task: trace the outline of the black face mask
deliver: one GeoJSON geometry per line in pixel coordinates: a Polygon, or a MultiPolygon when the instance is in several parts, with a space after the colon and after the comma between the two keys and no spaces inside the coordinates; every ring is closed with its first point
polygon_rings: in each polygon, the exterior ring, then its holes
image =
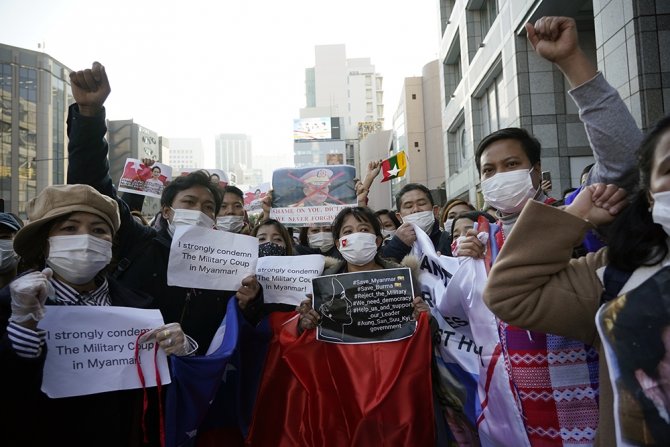
{"type": "Polygon", "coordinates": [[[277,244],[271,242],[267,242],[259,245],[259,257],[270,256],[286,256],[286,248],[277,244]]]}

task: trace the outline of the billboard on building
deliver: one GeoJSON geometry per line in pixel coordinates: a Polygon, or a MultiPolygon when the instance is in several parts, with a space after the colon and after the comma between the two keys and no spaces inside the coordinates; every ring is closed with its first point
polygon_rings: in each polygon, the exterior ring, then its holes
{"type": "Polygon", "coordinates": [[[315,140],[340,139],[340,133],[339,118],[322,117],[320,118],[310,118],[294,119],[294,140],[315,140]]]}

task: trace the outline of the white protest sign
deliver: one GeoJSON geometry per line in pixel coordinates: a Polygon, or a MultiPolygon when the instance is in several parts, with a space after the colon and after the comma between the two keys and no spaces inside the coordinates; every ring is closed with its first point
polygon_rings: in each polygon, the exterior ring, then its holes
{"type": "Polygon", "coordinates": [[[257,279],[263,288],[264,303],[278,303],[294,305],[298,305],[306,298],[305,294],[312,294],[312,283],[311,279],[321,275],[324,268],[325,258],[321,255],[290,256],[267,256],[258,259],[256,271],[257,279]]]}
{"type": "MultiPolygon", "coordinates": [[[[139,335],[164,324],[160,311],[155,309],[141,309],[112,306],[48,306],[45,316],[40,322],[39,327],[47,332],[47,354],[43,372],[42,391],[52,398],[71,397],[120,390],[141,388],[138,374],[138,366],[135,360],[135,344],[139,335]]],[[[154,342],[146,342],[139,346],[139,360],[147,387],[156,386],[154,360],[154,342]]],[[[156,360],[162,384],[170,383],[170,375],[164,350],[158,349],[156,360]]]]}
{"type": "Polygon", "coordinates": [[[242,280],[256,272],[256,263],[258,259],[258,239],[254,237],[189,225],[187,226],[177,226],[172,241],[169,258],[167,279],[168,285],[174,286],[216,290],[237,290],[241,285],[242,280]]]}

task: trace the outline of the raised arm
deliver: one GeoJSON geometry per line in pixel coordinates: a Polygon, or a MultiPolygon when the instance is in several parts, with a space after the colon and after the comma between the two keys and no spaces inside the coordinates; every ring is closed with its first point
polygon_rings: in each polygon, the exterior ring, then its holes
{"type": "Polygon", "coordinates": [[[534,24],[526,24],[528,40],[538,55],[556,64],[565,76],[572,88],[569,92],[579,109],[580,118],[584,125],[596,162],[587,180],[587,184],[600,183],[625,185],[626,174],[636,166],[635,153],[644,136],[618,93],[604,78],[587,57],[579,45],[575,20],[567,17],[543,17],[534,24]]]}
{"type": "Polygon", "coordinates": [[[127,205],[118,197],[109,173],[108,146],[105,136],[106,131],[104,103],[111,91],[110,85],[104,67],[95,61],[90,69],[70,73],[72,93],[76,103],[70,106],[68,117],[68,157],[69,163],[67,180],[68,184],[86,184],[92,186],[101,193],[115,199],[119,205],[121,228],[117,234],[121,257],[126,256],[138,242],[150,235],[151,229],[143,226],[134,220],[127,205]]]}

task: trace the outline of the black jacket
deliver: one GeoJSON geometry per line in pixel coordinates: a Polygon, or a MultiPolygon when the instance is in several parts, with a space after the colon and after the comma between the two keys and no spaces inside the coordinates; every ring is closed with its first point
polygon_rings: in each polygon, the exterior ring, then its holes
{"type": "MultiPolygon", "coordinates": [[[[141,432],[142,390],[127,390],[67,398],[51,399],[41,392],[42,372],[46,355],[46,347],[40,357],[32,359],[20,358],[12,348],[6,330],[11,312],[9,286],[0,290],[0,363],[3,373],[2,403],[4,408],[2,444],[8,446],[41,445],[98,446],[119,447],[143,445],[141,432]]],[[[109,278],[109,290],[113,305],[140,308],[150,308],[153,300],[147,295],[131,291],[113,279],[109,278]]],[[[146,429],[153,434],[149,438],[157,438],[158,428],[155,418],[146,429]]],[[[155,400],[155,391],[151,394],[155,400]]]]}
{"type": "MultiPolygon", "coordinates": [[[[159,232],[153,228],[142,225],[134,220],[126,203],[118,197],[109,174],[109,165],[107,160],[108,146],[104,138],[106,131],[104,111],[95,117],[82,117],[78,111],[78,105],[70,106],[68,118],[69,156],[68,183],[77,183],[88,184],[103,194],[115,199],[119,206],[121,226],[116,236],[117,254],[119,266],[113,274],[126,286],[148,293],[156,298],[156,305],[161,311],[166,323],[179,322],[185,333],[192,337],[199,345],[198,354],[205,354],[214,335],[225,315],[227,302],[236,292],[184,288],[167,285],[167,270],[171,237],[165,228],[159,232]]],[[[246,313],[257,309],[253,306],[248,306],[246,313]]]]}

